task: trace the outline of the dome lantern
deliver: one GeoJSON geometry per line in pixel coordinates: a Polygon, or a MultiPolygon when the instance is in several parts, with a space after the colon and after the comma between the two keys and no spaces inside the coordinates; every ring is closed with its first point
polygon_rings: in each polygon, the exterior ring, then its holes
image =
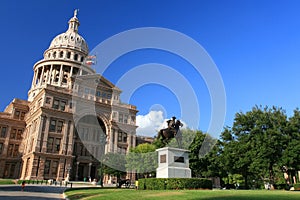
{"type": "Polygon", "coordinates": [[[77,17],[78,9],[75,9],[74,12],[74,16],[70,19],[68,23],[69,23],[69,26],[68,31],[72,31],[77,33],[78,32],[78,28],[80,24],[78,19],[77,17]]]}
{"type": "Polygon", "coordinates": [[[50,45],[48,49],[45,51],[44,56],[46,59],[45,55],[50,51],[53,49],[58,49],[56,48],[63,49],[71,49],[79,51],[84,57],[87,56],[89,51],[88,46],[86,42],[82,36],[78,33],[78,28],[80,24],[78,18],[77,19],[78,10],[77,8],[74,12],[74,16],[69,20],[69,26],[67,31],[58,35],[52,40],[50,45]]]}

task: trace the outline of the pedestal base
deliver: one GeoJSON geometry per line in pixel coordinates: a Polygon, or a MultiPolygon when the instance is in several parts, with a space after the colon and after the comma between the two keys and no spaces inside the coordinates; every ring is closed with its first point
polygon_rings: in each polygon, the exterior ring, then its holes
{"type": "Polygon", "coordinates": [[[189,167],[189,151],[187,150],[175,148],[167,147],[163,148],[162,148],[155,150],[158,151],[158,161],[159,165],[156,171],[156,177],[159,178],[191,178],[191,171],[189,167]]]}
{"type": "Polygon", "coordinates": [[[156,177],[159,178],[191,178],[191,169],[189,168],[171,167],[165,167],[163,168],[157,168],[156,173],[156,177]]]}

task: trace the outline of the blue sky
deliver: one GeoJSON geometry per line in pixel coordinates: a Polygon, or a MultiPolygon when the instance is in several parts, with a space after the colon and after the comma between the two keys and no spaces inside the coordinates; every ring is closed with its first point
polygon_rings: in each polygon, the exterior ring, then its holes
{"type": "MultiPolygon", "coordinates": [[[[159,27],[171,29],[187,35],[203,46],[218,68],[223,80],[226,92],[226,116],[224,126],[231,126],[236,112],[249,110],[255,105],[279,106],[284,108],[289,116],[299,104],[300,100],[299,86],[300,82],[300,24],[299,1],[262,0],[228,1],[217,0],[197,1],[151,0],[88,1],[62,1],[58,0],[28,1],[5,0],[0,2],[1,73],[0,86],[1,95],[0,110],[4,109],[13,98],[27,99],[27,93],[30,87],[33,73],[32,69],[35,62],[42,59],[43,53],[48,47],[53,38],[67,29],[67,22],[72,17],[74,9],[79,8],[78,16],[80,23],[79,32],[86,40],[91,50],[104,40],[126,30],[144,27],[159,27]]],[[[171,53],[153,49],[147,49],[131,52],[122,56],[110,65],[104,76],[115,84],[129,70],[137,66],[149,63],[159,63],[173,68],[189,80],[197,96],[201,115],[198,127],[192,127],[206,131],[210,121],[211,105],[209,92],[201,76],[195,72],[191,65],[185,60],[171,53]]],[[[181,116],[180,101],[173,92],[166,87],[156,84],[148,84],[135,91],[129,102],[137,106],[141,117],[147,116],[150,110],[164,109],[166,113],[162,116],[153,115],[159,119],[174,116],[181,116]]],[[[189,125],[189,119],[185,118],[185,123],[189,125]]],[[[101,65],[101,59],[97,64],[101,65]]]]}

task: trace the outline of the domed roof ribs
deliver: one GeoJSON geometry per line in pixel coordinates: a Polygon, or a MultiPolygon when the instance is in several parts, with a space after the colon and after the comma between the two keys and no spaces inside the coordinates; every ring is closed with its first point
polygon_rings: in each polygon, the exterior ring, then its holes
{"type": "Polygon", "coordinates": [[[78,32],[78,28],[80,24],[78,19],[77,16],[79,9],[75,9],[74,12],[74,16],[70,19],[68,23],[69,23],[69,26],[68,31],[72,31],[77,33],[78,32]]]}

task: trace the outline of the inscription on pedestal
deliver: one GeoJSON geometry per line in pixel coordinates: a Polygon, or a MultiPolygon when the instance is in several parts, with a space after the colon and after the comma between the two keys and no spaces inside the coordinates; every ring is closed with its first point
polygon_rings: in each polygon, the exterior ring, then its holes
{"type": "Polygon", "coordinates": [[[160,155],[160,163],[166,163],[166,154],[162,154],[164,155],[160,155]]]}
{"type": "Polygon", "coordinates": [[[174,156],[174,162],[184,163],[184,157],[180,156],[174,156]]]}

